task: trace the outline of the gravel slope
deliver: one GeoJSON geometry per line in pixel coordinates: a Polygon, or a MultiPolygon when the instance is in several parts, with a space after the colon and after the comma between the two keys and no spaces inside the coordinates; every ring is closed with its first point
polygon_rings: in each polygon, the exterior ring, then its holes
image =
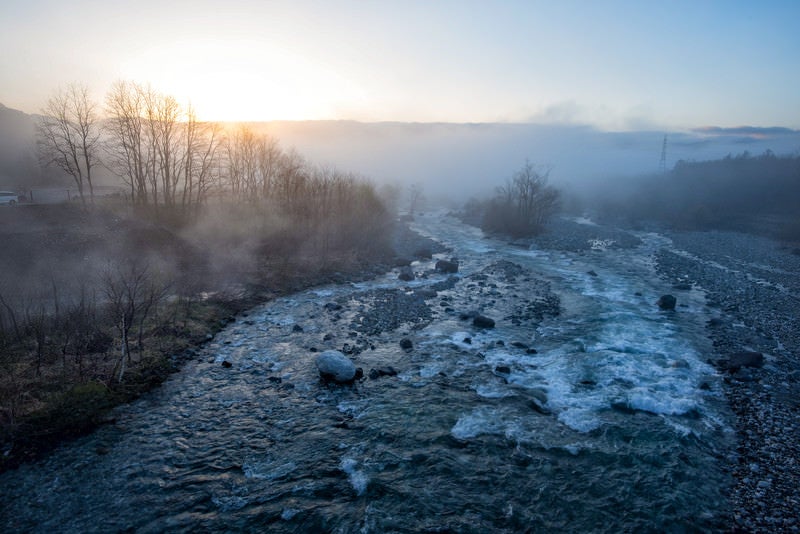
{"type": "Polygon", "coordinates": [[[765,366],[758,369],[744,369],[732,374],[720,365],[720,372],[726,375],[726,394],[736,418],[738,444],[736,454],[729,458],[735,481],[731,496],[732,511],[731,530],[753,532],[799,532],[800,483],[800,367],[798,361],[800,342],[800,255],[774,241],[745,234],[725,232],[683,232],[671,234],[675,251],[662,249],[657,256],[659,272],[669,280],[686,280],[706,290],[709,306],[716,310],[717,318],[709,322],[708,331],[717,352],[708,358],[719,365],[732,353],[744,350],[760,352],[765,355],[765,366]]]}

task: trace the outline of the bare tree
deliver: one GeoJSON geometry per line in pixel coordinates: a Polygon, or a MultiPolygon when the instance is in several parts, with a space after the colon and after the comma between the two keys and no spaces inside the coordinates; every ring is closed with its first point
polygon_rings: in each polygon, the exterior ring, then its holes
{"type": "Polygon", "coordinates": [[[53,165],[63,170],[74,179],[83,205],[86,206],[84,184],[88,185],[90,201],[94,204],[94,196],[92,178],[92,170],[98,163],[100,127],[96,111],[96,105],[90,97],[88,90],[84,85],[72,84],[61,90],[48,100],[46,107],[42,111],[43,116],[37,126],[37,135],[41,160],[46,165],[53,165]]]}
{"type": "Polygon", "coordinates": [[[157,279],[151,274],[147,263],[132,258],[125,266],[119,265],[114,268],[109,267],[103,275],[103,289],[108,302],[109,311],[120,336],[120,356],[114,372],[118,381],[122,383],[127,367],[131,364],[130,333],[134,325],[138,325],[138,350],[140,358],[142,351],[142,340],[144,323],[156,304],[165,297],[167,289],[166,284],[159,283],[157,279]]]}
{"type": "Polygon", "coordinates": [[[535,234],[541,231],[545,223],[557,210],[559,206],[559,194],[557,190],[548,184],[550,169],[538,169],[527,159],[524,166],[513,175],[504,186],[499,187],[497,191],[498,195],[487,207],[482,226],[488,230],[518,236],[535,234]]]}
{"type": "Polygon", "coordinates": [[[185,152],[183,169],[183,180],[181,196],[181,204],[184,211],[190,210],[192,206],[199,207],[216,180],[215,172],[218,168],[219,150],[222,139],[222,127],[217,123],[202,123],[198,121],[193,108],[189,106],[186,112],[186,122],[184,126],[185,152]]]}
{"type": "Polygon", "coordinates": [[[144,115],[146,89],[137,84],[124,81],[117,81],[106,96],[106,110],[109,117],[109,130],[108,150],[112,169],[130,186],[131,202],[135,205],[145,206],[149,203],[148,186],[148,175],[151,169],[151,162],[153,158],[147,138],[144,115]]]}

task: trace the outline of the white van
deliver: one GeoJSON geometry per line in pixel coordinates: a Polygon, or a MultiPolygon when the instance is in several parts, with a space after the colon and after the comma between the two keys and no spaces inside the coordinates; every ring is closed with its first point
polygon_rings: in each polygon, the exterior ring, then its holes
{"type": "Polygon", "coordinates": [[[12,206],[16,205],[19,199],[17,194],[13,192],[5,191],[0,191],[0,205],[7,205],[12,206]]]}

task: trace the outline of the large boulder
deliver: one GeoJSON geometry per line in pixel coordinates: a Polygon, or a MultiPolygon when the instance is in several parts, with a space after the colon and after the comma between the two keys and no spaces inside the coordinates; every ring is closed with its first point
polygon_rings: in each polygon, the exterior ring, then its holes
{"type": "Polygon", "coordinates": [[[661,296],[658,300],[656,304],[663,310],[674,310],[677,302],[677,298],[670,294],[666,294],[661,296]]]}
{"type": "Polygon", "coordinates": [[[439,272],[446,273],[458,273],[458,261],[438,260],[435,264],[435,270],[439,272]]]}
{"type": "Polygon", "coordinates": [[[356,367],[350,359],[345,356],[342,352],[334,350],[328,350],[319,354],[316,358],[316,365],[323,380],[341,383],[348,383],[353,381],[356,377],[356,367]]]}

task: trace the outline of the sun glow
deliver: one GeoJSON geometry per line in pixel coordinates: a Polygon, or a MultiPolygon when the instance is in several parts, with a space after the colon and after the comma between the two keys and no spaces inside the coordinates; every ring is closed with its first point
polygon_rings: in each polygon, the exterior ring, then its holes
{"type": "Polygon", "coordinates": [[[227,121],[246,121],[336,119],[340,117],[342,110],[352,107],[364,98],[362,91],[354,84],[334,71],[295,54],[257,41],[243,41],[192,40],[146,49],[121,67],[121,76],[126,79],[148,82],[157,90],[174,96],[182,101],[191,102],[200,120],[227,121]]]}

